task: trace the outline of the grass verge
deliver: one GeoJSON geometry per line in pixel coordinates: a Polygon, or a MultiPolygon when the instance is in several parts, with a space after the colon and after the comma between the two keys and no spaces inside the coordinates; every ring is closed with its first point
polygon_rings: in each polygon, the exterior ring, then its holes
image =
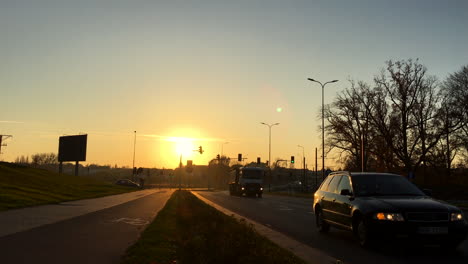
{"type": "Polygon", "coordinates": [[[203,202],[187,191],[176,191],[154,220],[143,233],[139,241],[129,248],[121,262],[125,264],[136,263],[141,264],[145,263],[152,264],[176,263],[180,264],[189,263],[295,263],[305,263],[290,252],[278,246],[269,240],[259,235],[252,227],[243,221],[238,221],[233,217],[227,216],[203,202]]]}
{"type": "Polygon", "coordinates": [[[99,197],[127,192],[134,190],[128,187],[118,186],[111,184],[88,178],[79,177],[63,174],[63,175],[45,170],[32,168],[9,163],[0,162],[0,211],[17,208],[74,200],[99,197]]]}

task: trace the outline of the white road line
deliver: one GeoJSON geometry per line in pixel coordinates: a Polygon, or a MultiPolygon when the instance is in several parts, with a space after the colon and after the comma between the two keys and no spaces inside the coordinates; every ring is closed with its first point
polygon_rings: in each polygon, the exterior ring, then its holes
{"type": "Polygon", "coordinates": [[[124,223],[131,225],[139,226],[146,225],[150,222],[139,218],[127,218],[123,217],[125,218],[121,218],[113,220],[112,222],[117,223],[121,222],[124,223]]]}

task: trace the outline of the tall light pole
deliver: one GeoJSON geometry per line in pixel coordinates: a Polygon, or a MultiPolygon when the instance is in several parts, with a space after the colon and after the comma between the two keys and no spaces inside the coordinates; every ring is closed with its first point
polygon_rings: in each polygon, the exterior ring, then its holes
{"type": "Polygon", "coordinates": [[[306,176],[305,161],[304,147],[300,145],[297,146],[301,148],[302,148],[303,152],[302,155],[303,153],[303,163],[302,161],[303,165],[303,178],[302,183],[303,191],[305,191],[306,181],[306,176]]]}
{"type": "Polygon", "coordinates": [[[135,155],[136,151],[135,153],[136,149],[136,131],[134,131],[134,148],[133,159],[132,176],[133,174],[132,180],[135,180],[135,155]]]}
{"type": "Polygon", "coordinates": [[[305,168],[305,160],[304,147],[300,145],[297,146],[301,148],[302,148],[303,152],[303,168],[305,168]]]}
{"type": "Polygon", "coordinates": [[[223,154],[223,148],[224,144],[228,144],[230,142],[224,142],[223,144],[222,142],[221,149],[221,157],[223,154]]]}
{"type": "Polygon", "coordinates": [[[269,124],[262,122],[260,123],[269,127],[269,162],[268,166],[271,167],[272,162],[271,161],[271,127],[275,125],[279,125],[279,123],[269,124]]]}
{"type": "Polygon", "coordinates": [[[331,83],[338,82],[338,80],[334,80],[327,82],[326,82],[323,84],[320,82],[311,78],[308,78],[309,81],[316,82],[320,84],[322,88],[322,181],[325,177],[325,147],[324,130],[324,88],[326,84],[331,83]]]}

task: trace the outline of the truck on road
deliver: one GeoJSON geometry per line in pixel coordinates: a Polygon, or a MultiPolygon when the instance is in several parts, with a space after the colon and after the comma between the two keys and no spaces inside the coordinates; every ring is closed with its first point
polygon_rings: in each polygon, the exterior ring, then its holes
{"type": "Polygon", "coordinates": [[[244,195],[251,196],[257,196],[261,199],[263,192],[263,180],[265,177],[265,171],[263,168],[255,167],[243,167],[236,169],[235,180],[229,184],[229,189],[230,195],[236,195],[240,196],[244,195]]]}

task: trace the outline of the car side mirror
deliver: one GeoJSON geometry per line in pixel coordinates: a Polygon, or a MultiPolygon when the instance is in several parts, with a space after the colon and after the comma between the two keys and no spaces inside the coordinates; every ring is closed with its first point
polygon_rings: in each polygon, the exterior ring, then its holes
{"type": "Polygon", "coordinates": [[[342,189],[340,193],[342,195],[347,196],[351,196],[351,193],[349,189],[342,189]]]}
{"type": "Polygon", "coordinates": [[[428,196],[432,196],[432,190],[430,189],[422,189],[423,193],[427,195],[428,196]]]}

